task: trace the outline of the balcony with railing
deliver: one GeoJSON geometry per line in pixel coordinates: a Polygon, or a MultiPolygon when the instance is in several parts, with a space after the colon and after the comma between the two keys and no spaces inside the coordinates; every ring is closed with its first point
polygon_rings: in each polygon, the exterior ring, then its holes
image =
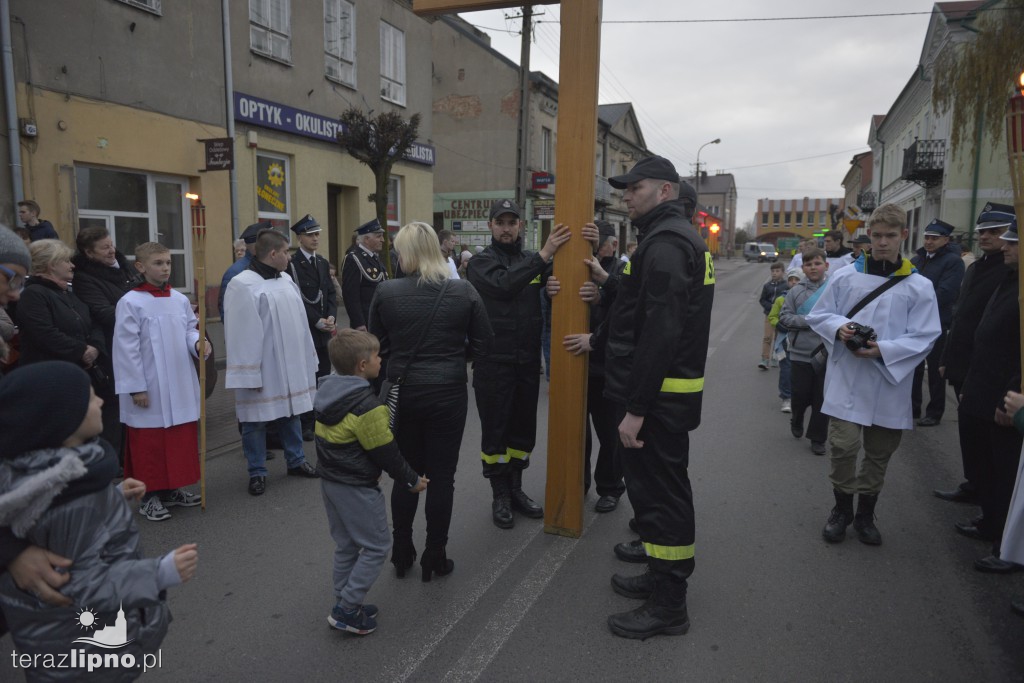
{"type": "Polygon", "coordinates": [[[613,188],[605,177],[596,174],[595,179],[595,204],[610,205],[614,200],[613,193],[613,188]]]}
{"type": "Polygon", "coordinates": [[[903,165],[901,179],[918,184],[926,188],[935,187],[942,184],[944,171],[945,151],[945,140],[917,140],[904,151],[903,165]]]}

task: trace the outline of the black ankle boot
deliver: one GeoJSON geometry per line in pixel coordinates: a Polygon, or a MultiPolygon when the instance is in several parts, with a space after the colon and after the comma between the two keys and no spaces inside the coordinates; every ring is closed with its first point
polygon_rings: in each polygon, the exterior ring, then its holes
{"type": "Polygon", "coordinates": [[[395,567],[397,578],[403,578],[406,572],[413,564],[416,558],[417,553],[410,535],[406,536],[404,535],[395,535],[393,539],[393,544],[391,562],[395,567]]]}
{"type": "Polygon", "coordinates": [[[532,518],[542,518],[544,515],[543,508],[537,504],[528,496],[522,490],[522,470],[515,469],[511,475],[511,494],[512,508],[527,517],[532,518]]]}
{"type": "Polygon", "coordinates": [[[509,479],[507,475],[497,475],[489,478],[493,493],[492,512],[492,519],[495,525],[500,528],[507,529],[513,528],[514,524],[512,513],[512,499],[509,479]]]}
{"type": "Polygon", "coordinates": [[[686,606],[686,580],[677,580],[668,575],[652,573],[653,592],[650,598],[640,607],[631,611],[613,615],[608,618],[609,629],[616,635],[627,638],[642,640],[657,634],[680,635],[687,633],[690,626],[686,606]]]}
{"type": "Polygon", "coordinates": [[[834,489],[834,493],[836,504],[832,509],[827,522],[822,532],[824,540],[830,543],[837,543],[845,540],[846,529],[854,521],[853,500],[853,494],[843,493],[834,489]]]}
{"type": "Polygon", "coordinates": [[[614,591],[620,595],[630,598],[648,600],[653,595],[655,586],[655,575],[649,570],[642,574],[635,576],[623,576],[619,574],[614,574],[611,579],[611,583],[614,591]]]}
{"type": "Polygon", "coordinates": [[[857,511],[854,520],[853,525],[858,535],[858,538],[862,543],[870,545],[881,545],[882,539],[880,533],[874,524],[874,510],[879,496],[873,495],[860,494],[858,498],[857,511]]]}
{"type": "Polygon", "coordinates": [[[445,546],[428,546],[425,549],[422,557],[420,561],[422,572],[422,582],[430,582],[432,572],[440,576],[445,576],[451,573],[454,568],[454,562],[446,557],[446,550],[445,546]]]}

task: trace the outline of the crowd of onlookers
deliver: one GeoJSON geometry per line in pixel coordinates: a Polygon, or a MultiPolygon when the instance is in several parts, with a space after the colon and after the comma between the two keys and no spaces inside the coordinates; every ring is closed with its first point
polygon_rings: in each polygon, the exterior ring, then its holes
{"type": "MultiPolygon", "coordinates": [[[[956,406],[964,480],[953,490],[936,489],[934,495],[944,500],[978,506],[981,513],[954,524],[957,534],[991,543],[992,553],[975,561],[977,571],[1007,575],[1024,570],[1024,489],[1020,472],[1024,419],[1021,385],[1018,285],[1017,222],[1012,205],[988,204],[968,237],[954,238],[955,227],[937,218],[925,228],[923,246],[908,259],[898,254],[883,262],[879,254],[892,247],[871,229],[873,225],[892,228],[897,247],[908,237],[897,211],[891,220],[872,215],[867,235],[856,237],[844,248],[840,230],[827,232],[820,247],[816,239],[804,240],[785,271],[781,263],[773,263],[759,298],[765,317],[759,369],[779,368],[778,392],[794,438],[807,438],[814,455],[829,453],[836,505],[822,534],[828,542],[841,542],[851,521],[864,544],[882,543],[872,518],[887,460],[899,443],[899,430],[939,426],[946,412],[947,390],[951,387],[956,406]],[[887,419],[858,404],[856,390],[870,384],[876,371],[884,380],[872,402],[894,415],[905,412],[908,419],[890,424],[890,432],[872,434],[887,419]],[[845,423],[852,418],[862,436],[866,459],[855,477],[844,478],[841,461],[850,450],[845,423]],[[867,283],[858,291],[862,301],[847,312],[837,302],[839,286],[852,289],[858,277],[867,283]],[[847,384],[835,355],[864,361],[851,366],[856,376],[847,384]],[[902,312],[903,300],[928,299],[918,315],[902,312]],[[907,321],[901,334],[886,333],[899,318],[907,321]],[[929,338],[926,345],[900,346],[896,341],[929,338]],[[869,504],[852,511],[853,493],[869,504]],[[872,462],[872,450],[886,454],[884,461],[872,462]]],[[[1013,610],[1024,615],[1024,603],[1013,602],[1013,610]]]]}

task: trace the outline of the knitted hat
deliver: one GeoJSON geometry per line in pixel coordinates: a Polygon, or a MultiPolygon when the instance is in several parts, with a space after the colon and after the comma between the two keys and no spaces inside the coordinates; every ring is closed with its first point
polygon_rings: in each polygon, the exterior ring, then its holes
{"type": "Polygon", "coordinates": [[[0,458],[9,458],[34,450],[59,447],[69,437],[76,432],[86,417],[90,401],[90,378],[82,368],[65,361],[46,361],[23,366],[0,379],[0,435],[0,458]]]}
{"type": "Polygon", "coordinates": [[[0,223],[0,264],[8,263],[17,264],[23,266],[27,272],[31,272],[31,261],[29,252],[22,238],[6,226],[0,223]]]}

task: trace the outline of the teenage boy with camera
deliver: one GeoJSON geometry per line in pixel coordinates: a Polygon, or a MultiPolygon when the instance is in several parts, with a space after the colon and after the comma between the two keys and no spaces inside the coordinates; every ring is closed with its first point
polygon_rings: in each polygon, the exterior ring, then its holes
{"type": "Polygon", "coordinates": [[[889,460],[901,441],[902,431],[913,427],[910,397],[915,367],[924,359],[942,330],[933,286],[900,253],[901,244],[908,236],[905,211],[896,204],[885,204],[874,210],[867,224],[872,247],[849,268],[839,270],[829,280],[828,286],[805,320],[822,339],[828,353],[822,412],[829,415],[830,473],[836,503],[822,532],[825,540],[832,543],[843,541],[848,526],[853,523],[861,543],[881,545],[881,536],[873,521],[875,508],[889,460]],[[863,439],[864,455],[858,470],[857,461],[863,439]],[[854,493],[859,495],[856,514],[853,507],[854,493]]]}

